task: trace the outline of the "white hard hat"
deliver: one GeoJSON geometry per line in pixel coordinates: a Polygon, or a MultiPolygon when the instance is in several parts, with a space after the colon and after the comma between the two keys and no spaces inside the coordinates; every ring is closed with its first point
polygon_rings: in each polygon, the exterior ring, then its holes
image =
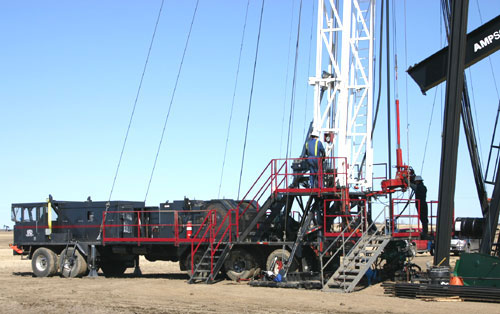
{"type": "Polygon", "coordinates": [[[311,136],[318,137],[319,137],[320,134],[318,130],[314,130],[311,132],[311,136]]]}
{"type": "Polygon", "coordinates": [[[415,176],[415,179],[413,180],[418,181],[423,181],[423,178],[420,176],[415,176]]]}

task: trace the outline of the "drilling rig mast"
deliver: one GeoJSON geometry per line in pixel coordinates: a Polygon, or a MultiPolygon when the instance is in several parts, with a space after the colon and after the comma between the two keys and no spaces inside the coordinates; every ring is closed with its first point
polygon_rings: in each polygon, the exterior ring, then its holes
{"type": "MultiPolygon", "coordinates": [[[[314,105],[313,128],[323,134],[326,146],[327,156],[346,157],[347,164],[338,165],[340,172],[348,172],[347,180],[350,185],[368,190],[372,190],[373,152],[371,135],[372,130],[373,84],[373,57],[375,1],[344,0],[340,6],[339,1],[329,0],[319,0],[318,15],[316,58],[316,76],[309,78],[309,83],[314,86],[314,105]]],[[[342,176],[337,183],[341,186],[347,186],[346,180],[342,176]]]]}

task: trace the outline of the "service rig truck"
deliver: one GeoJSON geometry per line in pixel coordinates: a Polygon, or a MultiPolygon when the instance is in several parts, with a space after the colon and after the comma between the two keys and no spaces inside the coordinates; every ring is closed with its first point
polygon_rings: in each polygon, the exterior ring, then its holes
{"type": "Polygon", "coordinates": [[[45,203],[12,204],[12,218],[15,222],[13,247],[16,253],[32,259],[33,274],[40,277],[51,276],[60,271],[65,278],[96,274],[100,268],[105,276],[120,276],[129,267],[138,267],[139,256],[143,255],[147,260],[179,261],[181,270],[188,270],[190,277],[189,282],[213,282],[224,274],[232,280],[246,279],[260,275],[262,270],[293,279],[294,284],[301,283],[321,287],[327,283],[327,288],[349,290],[358,283],[369,268],[383,260],[385,276],[393,277],[403,268],[406,257],[411,253],[406,241],[397,239],[411,237],[418,238],[421,227],[398,232],[398,217],[377,229],[369,216],[371,204],[366,192],[350,192],[338,183],[347,180],[346,173],[338,173],[338,163],[346,162],[341,158],[314,158],[318,165],[318,173],[306,173],[306,163],[312,158],[276,159],[271,161],[241,201],[227,199],[204,201],[187,199],[162,203],[157,207],[148,207],[142,202],[113,201],[109,202],[97,202],[90,199],[84,202],[69,202],[53,200],[51,196],[45,203]],[[308,185],[310,175],[317,176],[318,187],[308,185]]]}

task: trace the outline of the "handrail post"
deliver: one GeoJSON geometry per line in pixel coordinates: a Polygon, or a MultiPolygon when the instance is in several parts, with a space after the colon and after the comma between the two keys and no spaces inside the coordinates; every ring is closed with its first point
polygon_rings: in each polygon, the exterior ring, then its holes
{"type": "MultiPolygon", "coordinates": [[[[176,245],[177,245],[179,237],[178,232],[178,226],[177,211],[175,211],[173,212],[174,216],[174,236],[176,241],[176,245]]],[[[160,211],[159,213],[158,212],[159,216],[161,215],[160,211]]],[[[158,225],[158,229],[159,231],[159,227],[158,225]]],[[[159,222],[161,222],[160,220],[159,222]]]]}
{"type": "Polygon", "coordinates": [[[194,246],[193,248],[194,244],[194,241],[192,241],[191,244],[191,256],[190,254],[191,258],[191,275],[195,274],[194,273],[194,246]]]}
{"type": "Polygon", "coordinates": [[[103,232],[102,230],[103,235],[102,239],[103,245],[105,242],[105,238],[107,237],[105,237],[106,221],[106,211],[104,211],[103,214],[103,232]]]}
{"type": "Polygon", "coordinates": [[[141,236],[140,231],[140,227],[141,223],[140,220],[139,211],[136,211],[137,215],[137,223],[138,221],[137,225],[138,231],[137,237],[138,247],[140,244],[140,238],[141,236]]]}
{"type": "Polygon", "coordinates": [[[236,235],[237,239],[236,240],[238,241],[240,236],[239,233],[239,206],[238,204],[236,211],[236,235]]]}
{"type": "Polygon", "coordinates": [[[288,169],[288,159],[285,159],[285,179],[286,177],[285,182],[285,188],[289,187],[289,183],[288,176],[289,176],[288,169]]]}
{"type": "Polygon", "coordinates": [[[274,180],[275,182],[274,183],[275,191],[279,188],[278,183],[278,161],[276,158],[274,161],[274,173],[275,171],[274,180]]]}

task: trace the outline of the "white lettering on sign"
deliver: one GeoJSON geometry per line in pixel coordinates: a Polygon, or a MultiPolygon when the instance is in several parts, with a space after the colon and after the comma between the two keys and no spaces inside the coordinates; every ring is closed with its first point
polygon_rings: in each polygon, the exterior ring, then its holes
{"type": "Polygon", "coordinates": [[[32,229],[27,229],[26,233],[26,237],[32,237],[34,236],[33,231],[32,229]]]}
{"type": "Polygon", "coordinates": [[[474,43],[474,52],[476,52],[489,45],[495,40],[499,40],[500,38],[500,32],[498,31],[496,31],[491,34],[487,36],[483,39],[478,42],[474,43]]]}

